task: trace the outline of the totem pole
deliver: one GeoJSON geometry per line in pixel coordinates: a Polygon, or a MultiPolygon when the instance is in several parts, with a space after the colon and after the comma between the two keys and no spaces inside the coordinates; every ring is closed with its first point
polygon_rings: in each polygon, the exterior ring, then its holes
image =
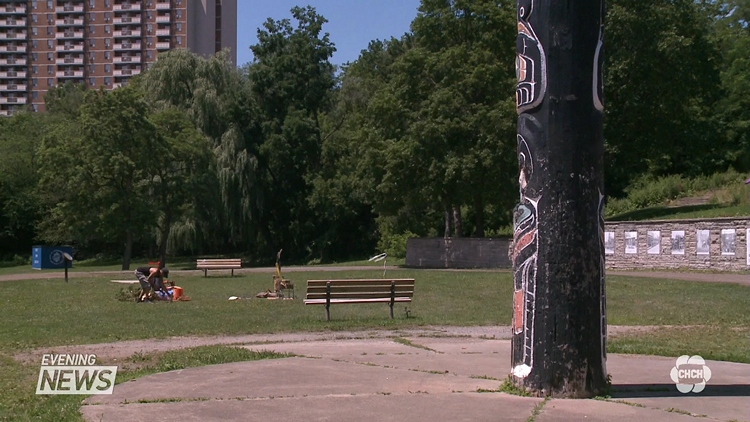
{"type": "Polygon", "coordinates": [[[513,251],[514,285],[512,335],[512,376],[515,384],[534,394],[558,397],[591,397],[603,391],[607,386],[605,280],[603,232],[604,183],[603,178],[602,76],[604,0],[518,0],[517,77],[518,145],[520,202],[514,211],[514,234],[513,251]]]}

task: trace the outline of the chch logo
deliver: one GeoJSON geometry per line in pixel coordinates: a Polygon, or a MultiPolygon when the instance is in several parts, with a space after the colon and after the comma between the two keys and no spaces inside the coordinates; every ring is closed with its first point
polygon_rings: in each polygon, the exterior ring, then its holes
{"type": "Polygon", "coordinates": [[[699,393],[704,390],[706,384],[710,379],[712,374],[710,368],[706,366],[703,357],[696,355],[691,357],[687,355],[683,355],[678,358],[675,365],[670,374],[671,378],[675,383],[678,390],[682,393],[699,393]]]}

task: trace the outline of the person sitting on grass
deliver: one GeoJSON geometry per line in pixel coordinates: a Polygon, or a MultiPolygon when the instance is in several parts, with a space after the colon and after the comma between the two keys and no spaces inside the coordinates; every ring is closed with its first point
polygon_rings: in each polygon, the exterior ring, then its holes
{"type": "Polygon", "coordinates": [[[136,301],[139,302],[143,302],[149,299],[153,291],[166,291],[163,280],[168,276],[169,270],[165,268],[149,267],[140,267],[135,270],[135,275],[139,282],[141,287],[141,293],[136,301]]]}

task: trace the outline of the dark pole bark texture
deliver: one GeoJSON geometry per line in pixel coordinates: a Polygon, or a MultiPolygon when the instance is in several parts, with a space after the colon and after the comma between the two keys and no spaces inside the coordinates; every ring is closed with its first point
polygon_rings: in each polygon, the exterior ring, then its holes
{"type": "Polygon", "coordinates": [[[603,180],[602,72],[604,0],[518,0],[517,77],[518,142],[520,201],[514,212],[514,242],[513,247],[514,299],[512,355],[512,373],[515,384],[534,394],[556,397],[591,397],[607,389],[605,282],[603,234],[604,185],[603,180]]]}

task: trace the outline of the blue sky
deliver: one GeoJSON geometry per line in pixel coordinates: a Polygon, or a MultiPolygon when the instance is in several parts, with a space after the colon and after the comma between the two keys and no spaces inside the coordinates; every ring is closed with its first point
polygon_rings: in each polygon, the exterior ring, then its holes
{"type": "Polygon", "coordinates": [[[370,41],[377,39],[383,40],[398,37],[409,31],[410,22],[416,17],[420,0],[245,0],[238,0],[238,33],[237,60],[238,66],[251,61],[253,57],[249,47],[257,42],[257,30],[269,17],[275,20],[292,19],[290,11],[294,6],[313,6],[319,14],[325,17],[329,22],[323,26],[323,31],[330,33],[330,39],[335,45],[337,50],[330,62],[338,65],[356,60],[362,50],[367,48],[370,41]]]}

